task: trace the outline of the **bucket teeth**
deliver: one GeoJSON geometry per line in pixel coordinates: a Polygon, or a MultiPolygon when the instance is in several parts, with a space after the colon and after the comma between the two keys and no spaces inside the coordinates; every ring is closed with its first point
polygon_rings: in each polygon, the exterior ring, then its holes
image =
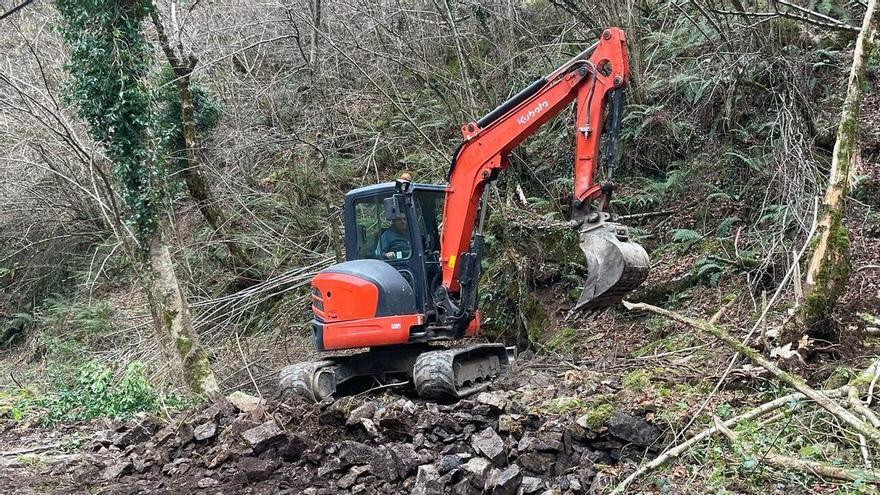
{"type": "Polygon", "coordinates": [[[587,259],[587,275],[582,294],[574,309],[598,311],[617,304],[628,294],[640,286],[647,278],[650,262],[646,251],[639,245],[629,240],[626,227],[612,222],[607,222],[581,232],[580,246],[587,259]]]}

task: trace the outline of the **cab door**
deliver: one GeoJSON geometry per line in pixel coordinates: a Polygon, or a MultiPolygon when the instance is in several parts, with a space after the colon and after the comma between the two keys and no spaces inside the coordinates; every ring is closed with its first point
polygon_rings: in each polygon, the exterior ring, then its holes
{"type": "Polygon", "coordinates": [[[427,297],[425,286],[424,255],[415,203],[411,200],[405,200],[406,231],[399,231],[392,221],[386,218],[384,200],[397,194],[392,184],[389,187],[371,191],[372,194],[364,194],[351,198],[346,198],[346,260],[367,259],[375,259],[384,261],[398,270],[411,286],[415,295],[417,307],[423,314],[427,297]],[[387,250],[390,238],[394,244],[394,250],[387,250]],[[402,248],[404,238],[409,249],[402,248]],[[388,256],[389,251],[395,255],[388,256]]]}

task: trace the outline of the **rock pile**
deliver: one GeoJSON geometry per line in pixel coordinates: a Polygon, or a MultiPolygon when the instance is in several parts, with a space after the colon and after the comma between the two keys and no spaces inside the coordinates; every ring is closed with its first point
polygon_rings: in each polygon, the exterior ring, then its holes
{"type": "Polygon", "coordinates": [[[296,399],[270,405],[241,394],[209,403],[199,411],[182,414],[167,424],[149,416],[111,431],[97,432],[89,448],[94,452],[92,469],[81,469],[81,476],[98,479],[108,487],[124,484],[130,492],[172,489],[226,493],[232,490],[256,493],[300,493],[311,495],[346,493],[478,494],[600,493],[611,477],[599,474],[625,457],[641,458],[656,443],[662,432],[642,419],[618,411],[603,425],[592,427],[573,416],[530,413],[509,391],[484,392],[471,399],[445,405],[390,396],[362,399],[346,399],[319,405],[304,404],[296,399]]]}

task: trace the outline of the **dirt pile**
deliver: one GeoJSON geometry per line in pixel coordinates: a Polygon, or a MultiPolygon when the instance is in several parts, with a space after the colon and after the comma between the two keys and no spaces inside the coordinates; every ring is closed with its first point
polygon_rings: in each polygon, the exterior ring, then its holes
{"type": "Polygon", "coordinates": [[[528,385],[512,390],[494,390],[450,405],[419,401],[397,395],[345,398],[332,403],[306,404],[297,398],[267,403],[240,393],[216,400],[196,410],[178,414],[169,424],[148,416],[95,434],[85,445],[82,462],[68,468],[75,473],[76,484],[111,493],[199,491],[207,493],[299,493],[308,494],[363,493],[466,494],[599,493],[613,478],[614,467],[624,458],[639,459],[657,443],[663,432],[641,418],[606,408],[599,414],[582,414],[584,410],[548,413],[533,407],[535,394],[552,397],[558,389],[528,385]]]}

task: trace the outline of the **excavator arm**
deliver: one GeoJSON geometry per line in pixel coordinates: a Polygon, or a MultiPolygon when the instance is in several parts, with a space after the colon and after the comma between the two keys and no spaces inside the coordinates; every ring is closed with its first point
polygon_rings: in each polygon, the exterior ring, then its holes
{"type": "MultiPolygon", "coordinates": [[[[599,277],[608,266],[617,263],[613,271],[620,269],[618,280],[604,282],[612,287],[586,288],[578,307],[588,307],[591,300],[601,301],[590,309],[606,308],[621,298],[602,299],[605,294],[640,285],[647,273],[647,256],[641,247],[628,241],[624,227],[605,222],[609,217],[604,213],[613,190],[610,182],[597,182],[596,177],[606,109],[612,102],[608,120],[614,131],[607,141],[606,180],[608,180],[620,121],[623,89],[630,79],[625,33],[617,27],[604,30],[599,42],[573,58],[548,75],[539,79],[478,121],[466,124],[461,129],[464,141],[452,161],[444,208],[441,246],[442,284],[435,293],[435,304],[448,322],[458,327],[470,321],[476,308],[476,288],[482,251],[482,225],[486,209],[483,195],[486,185],[508,166],[509,152],[575,100],[575,126],[574,181],[572,219],[581,230],[582,246],[588,258],[588,279],[599,277]],[[606,239],[603,253],[588,252],[584,245],[585,237],[597,235],[606,239]],[[599,211],[593,211],[592,203],[599,199],[599,211]],[[622,288],[619,279],[626,279],[622,288]]],[[[586,239],[587,244],[596,239],[586,239]]]]}

